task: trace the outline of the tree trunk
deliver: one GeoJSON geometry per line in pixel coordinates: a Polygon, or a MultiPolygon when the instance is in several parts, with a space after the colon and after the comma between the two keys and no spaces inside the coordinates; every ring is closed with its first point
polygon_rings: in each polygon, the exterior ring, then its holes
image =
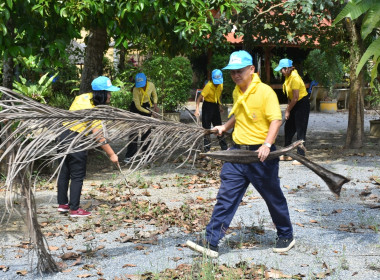
{"type": "MultiPolygon", "coordinates": [[[[13,89],[13,81],[14,63],[13,58],[9,53],[4,57],[3,64],[3,81],[2,85],[7,88],[12,89],[13,89]]],[[[11,159],[7,156],[4,160],[0,162],[0,173],[5,175],[8,171],[8,167],[7,163],[11,159]]],[[[14,31],[12,19],[10,18],[7,22],[6,24],[7,30],[12,39],[13,37],[14,39],[14,31]]],[[[8,135],[8,131],[3,137],[6,138],[8,135]]],[[[2,124],[0,124],[0,131],[2,128],[2,124]]],[[[0,137],[0,142],[1,144],[2,140],[0,137]]],[[[4,152],[0,150],[0,153],[4,152]]],[[[8,144],[7,147],[5,148],[8,148],[8,144]]],[[[3,98],[3,96],[0,97],[3,98]]]]}
{"type": "Polygon", "coordinates": [[[90,33],[87,38],[87,44],[85,53],[84,64],[81,81],[80,88],[80,93],[91,92],[91,81],[97,77],[102,75],[103,65],[102,63],[104,54],[107,44],[107,33],[106,28],[96,28],[90,30],[90,33]]]}
{"type": "MultiPolygon", "coordinates": [[[[7,88],[12,89],[13,87],[13,81],[14,63],[13,58],[8,51],[7,53],[4,57],[3,66],[3,81],[2,85],[7,88]]],[[[13,38],[15,37],[14,33],[14,29],[12,19],[11,17],[7,22],[6,25],[7,31],[10,37],[13,38]]]]}
{"type": "MultiPolygon", "coordinates": [[[[271,49],[274,47],[264,47],[265,55],[265,78],[266,78],[264,82],[268,84],[272,83],[271,82],[271,66],[270,62],[271,54],[271,49]]],[[[263,76],[261,77],[264,77],[263,73],[259,73],[263,76]]],[[[256,71],[257,72],[258,68],[256,71]]]]}
{"type": "MultiPolygon", "coordinates": [[[[213,52],[211,48],[208,48],[207,53],[207,65],[211,65],[212,58],[213,56],[213,52]]],[[[211,79],[211,73],[213,69],[208,69],[207,67],[207,80],[210,81],[211,81],[212,77],[211,79]]]]}
{"type": "Polygon", "coordinates": [[[350,84],[349,107],[349,114],[345,148],[353,148],[355,149],[363,147],[364,135],[364,100],[363,96],[364,80],[363,69],[357,77],[355,72],[358,64],[363,53],[363,43],[360,34],[360,28],[357,21],[353,21],[347,18],[345,21],[346,28],[348,32],[348,36],[350,37],[350,84]]]}
{"type": "MultiPolygon", "coordinates": [[[[14,64],[13,57],[9,55],[8,56],[5,60],[4,58],[3,67],[3,83],[2,85],[7,88],[12,89],[13,81],[13,76],[14,64]]],[[[0,174],[7,174],[8,170],[8,167],[7,162],[9,161],[9,157],[7,156],[4,160],[0,162],[0,174]]],[[[6,138],[8,133],[6,133],[0,138],[0,142],[1,144],[2,140],[6,138]]],[[[0,127],[1,130],[3,125],[3,124],[1,122],[0,127]]],[[[4,151],[0,150],[0,154],[4,151]]],[[[3,98],[3,96],[0,97],[3,98]]]]}
{"type": "Polygon", "coordinates": [[[2,85],[7,88],[12,89],[13,87],[13,81],[14,63],[13,58],[9,53],[7,57],[7,58],[4,59],[3,64],[3,81],[2,85]]]}
{"type": "Polygon", "coordinates": [[[120,45],[119,54],[119,61],[118,68],[120,73],[124,71],[125,69],[125,64],[126,48],[122,45],[120,45]]]}

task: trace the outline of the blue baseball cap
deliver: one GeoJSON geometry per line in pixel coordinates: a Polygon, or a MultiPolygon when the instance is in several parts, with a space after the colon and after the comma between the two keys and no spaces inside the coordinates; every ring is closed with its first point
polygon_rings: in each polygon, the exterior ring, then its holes
{"type": "Polygon", "coordinates": [[[144,73],[138,73],[137,75],[136,73],[135,80],[135,87],[137,88],[141,88],[145,86],[146,84],[146,77],[144,73]]]}
{"type": "Polygon", "coordinates": [[[230,57],[229,63],[225,68],[224,66],[223,70],[228,70],[241,69],[247,66],[253,65],[252,58],[252,57],[247,51],[241,50],[240,51],[236,51],[231,54],[230,57]]]}
{"type": "Polygon", "coordinates": [[[112,85],[111,81],[108,77],[102,76],[100,76],[98,77],[92,81],[91,86],[92,86],[92,90],[98,90],[115,91],[119,91],[120,89],[121,88],[112,85]]]}
{"type": "Polygon", "coordinates": [[[273,70],[278,71],[280,71],[282,68],[287,67],[285,68],[289,67],[292,67],[293,65],[293,61],[289,59],[281,59],[278,66],[273,70]]]}
{"type": "Polygon", "coordinates": [[[223,76],[221,70],[218,69],[214,69],[212,72],[212,80],[215,85],[218,85],[223,83],[223,76]]]}

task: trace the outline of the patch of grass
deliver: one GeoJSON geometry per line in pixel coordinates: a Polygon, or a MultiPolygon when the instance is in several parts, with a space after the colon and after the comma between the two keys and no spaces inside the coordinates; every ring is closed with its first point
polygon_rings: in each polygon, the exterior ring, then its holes
{"type": "Polygon", "coordinates": [[[349,270],[349,266],[348,261],[346,257],[346,246],[343,246],[342,255],[339,261],[340,263],[340,265],[341,269],[345,270],[349,270]]]}
{"type": "Polygon", "coordinates": [[[227,280],[254,279],[286,279],[290,278],[295,279],[301,279],[295,275],[285,275],[280,271],[266,268],[264,265],[257,265],[243,261],[232,267],[225,264],[220,264],[214,260],[203,256],[198,258],[195,258],[193,264],[180,264],[174,269],[167,269],[164,271],[154,275],[151,273],[142,275],[141,279],[184,279],[191,280],[195,279],[210,280],[220,279],[227,280]]]}
{"type": "Polygon", "coordinates": [[[380,232],[379,231],[380,224],[379,223],[377,217],[373,216],[366,217],[365,214],[366,213],[365,210],[361,210],[363,211],[359,211],[357,215],[358,215],[359,225],[362,228],[368,228],[372,230],[376,233],[380,232]]]}
{"type": "Polygon", "coordinates": [[[368,269],[373,270],[379,272],[380,272],[380,264],[378,263],[373,263],[368,265],[368,269]]]}

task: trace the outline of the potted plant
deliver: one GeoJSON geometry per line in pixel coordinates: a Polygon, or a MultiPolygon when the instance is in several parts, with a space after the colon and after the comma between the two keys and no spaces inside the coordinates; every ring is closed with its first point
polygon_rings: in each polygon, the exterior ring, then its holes
{"type": "Polygon", "coordinates": [[[158,96],[158,102],[162,109],[163,115],[167,115],[168,119],[179,121],[179,114],[178,110],[188,101],[192,84],[192,70],[190,62],[186,57],[175,57],[171,59],[164,56],[159,56],[157,57],[153,57],[145,61],[142,67],[142,70],[151,81],[155,84],[158,96]]]}
{"type": "Polygon", "coordinates": [[[379,108],[380,104],[380,74],[377,79],[374,80],[371,84],[371,92],[370,94],[366,96],[366,98],[369,103],[370,107],[371,107],[376,110],[374,111],[378,114],[377,119],[370,120],[370,135],[376,137],[380,137],[380,111],[375,108],[379,108]]]}
{"type": "Polygon", "coordinates": [[[337,108],[337,97],[334,91],[338,83],[342,83],[344,75],[343,67],[344,66],[338,54],[334,50],[328,51],[323,51],[316,49],[310,52],[306,60],[304,65],[307,73],[311,79],[316,81],[319,83],[318,86],[323,93],[321,94],[322,98],[320,104],[320,110],[323,112],[336,112],[337,108]]]}

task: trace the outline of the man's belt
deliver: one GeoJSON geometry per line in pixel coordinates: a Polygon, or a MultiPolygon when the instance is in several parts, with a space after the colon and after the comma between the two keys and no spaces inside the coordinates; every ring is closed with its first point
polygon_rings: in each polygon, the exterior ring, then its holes
{"type": "Polygon", "coordinates": [[[256,151],[261,145],[260,144],[256,145],[242,145],[234,143],[233,146],[234,147],[237,149],[246,150],[256,151]]]}

